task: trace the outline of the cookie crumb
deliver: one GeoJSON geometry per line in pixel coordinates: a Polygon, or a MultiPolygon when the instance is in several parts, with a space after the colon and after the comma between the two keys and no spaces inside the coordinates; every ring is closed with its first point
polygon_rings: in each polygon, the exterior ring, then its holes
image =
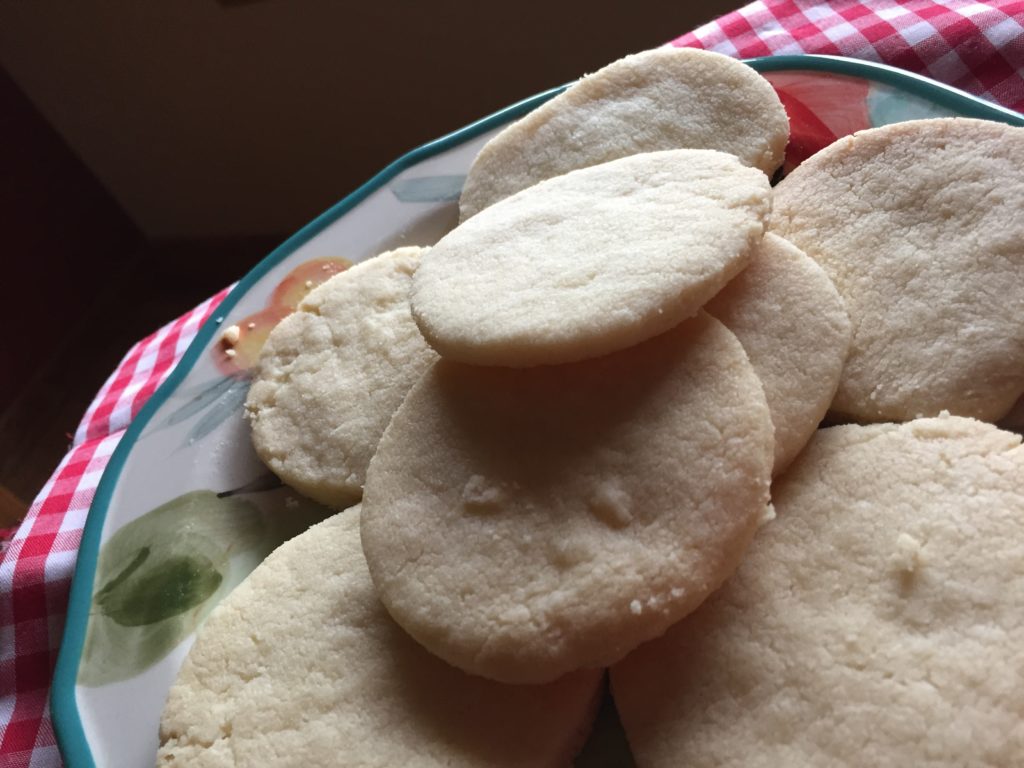
{"type": "Polygon", "coordinates": [[[496,507],[505,500],[506,495],[500,486],[488,483],[486,478],[480,475],[472,475],[463,487],[462,499],[465,506],[476,511],[480,511],[496,507]]]}
{"type": "Polygon", "coordinates": [[[597,518],[612,528],[624,528],[632,521],[631,504],[631,497],[616,484],[612,482],[604,482],[597,487],[588,502],[589,509],[597,518]]]}
{"type": "Polygon", "coordinates": [[[897,571],[908,574],[914,573],[922,564],[921,549],[922,545],[917,539],[906,533],[900,533],[896,541],[896,550],[889,560],[897,571]]]}
{"type": "Polygon", "coordinates": [[[637,599],[633,599],[630,604],[630,610],[632,614],[637,615],[641,615],[643,606],[641,602],[637,599]]]}
{"type": "Polygon", "coordinates": [[[224,330],[221,337],[222,342],[227,345],[234,345],[239,341],[240,335],[240,329],[237,324],[233,324],[224,330]]]}

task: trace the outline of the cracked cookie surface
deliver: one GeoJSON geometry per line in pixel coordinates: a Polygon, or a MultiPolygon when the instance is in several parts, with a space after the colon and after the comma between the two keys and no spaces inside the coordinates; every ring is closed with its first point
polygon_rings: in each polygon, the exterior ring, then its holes
{"type": "Polygon", "coordinates": [[[771,491],[778,517],[760,530],[735,575],[708,601],[660,639],[644,645],[611,670],[613,695],[639,767],[745,765],[751,768],[872,765],[881,768],[1015,765],[1024,753],[1024,621],[1020,608],[1024,595],[1024,451],[1020,437],[975,420],[946,415],[902,424],[850,425],[820,430],[771,491]]]}
{"type": "Polygon", "coordinates": [[[161,742],[157,765],[196,768],[326,768],[339,765],[379,768],[398,766],[465,768],[484,766],[567,766],[587,734],[601,688],[601,672],[580,672],[546,686],[507,686],[464,674],[425,652],[394,623],[375,596],[360,546],[358,507],[326,520],[278,548],[214,610],[201,631],[174,684],[161,721],[161,742]]]}
{"type": "Polygon", "coordinates": [[[786,468],[810,438],[826,413],[836,390],[850,344],[850,322],[839,294],[822,268],[792,244],[769,232],[761,242],[750,265],[707,304],[704,310],[724,323],[739,339],[763,385],[775,431],[775,456],[773,474],[777,475],[786,468]]]}
{"type": "Polygon", "coordinates": [[[615,354],[570,365],[511,370],[437,362],[414,387],[389,426],[369,470],[363,505],[362,540],[375,586],[394,618],[428,649],[465,670],[507,682],[534,683],[554,679],[572,669],[606,666],[690,612],[733,571],[765,512],[773,451],[772,428],[761,385],[734,334],[703,312],[659,337],[615,354]]]}
{"type": "Polygon", "coordinates": [[[334,508],[342,508],[360,499],[367,466],[391,416],[415,381],[436,357],[420,336],[409,312],[408,292],[423,249],[408,247],[387,252],[349,268],[314,289],[271,333],[261,354],[258,376],[251,386],[246,405],[254,446],[259,457],[280,479],[305,495],[334,508]]]}
{"type": "Polygon", "coordinates": [[[782,162],[790,125],[784,109],[773,87],[758,72],[733,58],[701,49],[663,47],[628,56],[585,77],[561,94],[503,130],[485,145],[470,168],[460,200],[461,217],[464,221],[495,202],[550,177],[633,154],[681,148],[718,150],[737,156],[743,164],[760,170],[770,176],[782,162]]]}
{"type": "Polygon", "coordinates": [[[863,422],[901,421],[946,411],[989,421],[1000,419],[1024,391],[1024,215],[1024,128],[962,117],[905,122],[868,130],[840,139],[806,161],[775,187],[769,229],[794,243],[825,269],[844,301],[854,329],[851,346],[832,408],[838,418],[863,422]]]}
{"type": "Polygon", "coordinates": [[[772,196],[767,176],[741,164],[735,156],[709,150],[673,150],[626,157],[547,180],[495,204],[450,232],[426,253],[413,279],[411,302],[413,315],[426,340],[444,357],[466,363],[515,367],[575,362],[629,347],[663,332],[691,316],[747,264],[762,236],[772,196]]]}

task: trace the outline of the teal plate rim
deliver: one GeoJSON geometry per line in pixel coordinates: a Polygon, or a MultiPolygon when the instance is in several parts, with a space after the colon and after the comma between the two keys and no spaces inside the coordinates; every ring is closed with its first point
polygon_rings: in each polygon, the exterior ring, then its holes
{"type": "MultiPolygon", "coordinates": [[[[523,115],[563,91],[568,86],[559,86],[525,99],[411,151],[396,160],[278,246],[242,278],[204,324],[173,371],[137,414],[112,454],[100,480],[87,517],[70,592],[68,609],[50,694],[51,713],[58,746],[68,768],[96,768],[76,704],[75,693],[77,674],[85,637],[102,530],[115,487],[132,448],[143,429],[192,368],[219,327],[215,317],[227,314],[248,290],[273,267],[407,168],[523,115]]],[[[1024,127],[1024,115],[927,78],[880,63],[823,55],[785,55],[744,60],[758,72],[797,71],[817,71],[860,78],[893,86],[966,116],[998,121],[1024,127]]]]}

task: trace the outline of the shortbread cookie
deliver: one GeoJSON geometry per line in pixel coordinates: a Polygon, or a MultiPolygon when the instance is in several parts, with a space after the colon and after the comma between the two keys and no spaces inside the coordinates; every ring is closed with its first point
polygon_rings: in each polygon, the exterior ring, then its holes
{"type": "Polygon", "coordinates": [[[309,293],[296,310],[272,331],[261,354],[259,373],[251,388],[246,404],[257,454],[284,482],[317,501],[338,508],[359,500],[367,466],[387,423],[411,386],[437,357],[423,340],[409,313],[408,292],[422,249],[409,247],[387,252],[340,273],[309,293]]]}
{"type": "Polygon", "coordinates": [[[776,235],[768,234],[763,239],[750,266],[709,302],[705,309],[728,327],[739,339],[763,385],[775,431],[775,456],[773,473],[777,475],[788,465],[810,438],[827,411],[836,390],[850,342],[850,322],[837,291],[821,267],[794,246],[776,235]]]}
{"type": "Polygon", "coordinates": [[[374,594],[360,546],[358,508],[331,518],[280,547],[216,608],[202,630],[170,692],[161,725],[158,765],[213,768],[256,768],[338,766],[565,766],[582,744],[596,708],[601,682],[600,672],[580,672],[546,686],[507,686],[464,674],[427,653],[395,625],[374,594]]]}
{"type": "Polygon", "coordinates": [[[788,117],[773,87],[753,69],[730,57],[702,50],[664,47],[625,57],[580,80],[563,93],[503,130],[483,147],[469,171],[460,200],[461,219],[465,220],[497,201],[548,178],[629,155],[678,148],[713,149],[736,155],[745,164],[771,175],[782,162],[789,133],[788,117]]]}
{"type": "Polygon", "coordinates": [[[777,186],[770,229],[790,240],[823,266],[843,298],[854,328],[851,349],[832,408],[837,415],[859,421],[905,420],[946,411],[993,421],[1004,415],[1024,390],[1024,216],[1024,129],[987,121],[954,118],[905,122],[869,130],[844,138],[809,159],[777,186]]]}
{"type": "Polygon", "coordinates": [[[897,425],[843,426],[820,430],[771,492],[778,517],[760,531],[735,575],[701,608],[660,639],[640,648],[612,670],[613,694],[640,768],[743,766],[751,768],[853,766],[950,768],[1019,765],[1024,751],[1024,471],[1021,437],[971,419],[946,416],[897,425]]]}
{"type": "Polygon", "coordinates": [[[465,670],[510,683],[546,682],[574,669],[608,665],[690,612],[734,570],[766,509],[773,445],[770,417],[759,381],[734,334],[703,312],[665,334],[614,355],[571,365],[515,370],[466,366],[441,360],[414,387],[388,427],[369,470],[363,505],[362,540],[373,580],[392,617],[428,649],[465,670]]]}
{"type": "Polygon", "coordinates": [[[665,331],[693,314],[747,264],[762,234],[771,199],[768,177],[727,154],[706,150],[677,150],[631,156],[548,180],[504,200],[452,231],[426,254],[413,280],[412,312],[427,341],[445,357],[465,363],[519,367],[578,361],[626,348],[665,331]]]}

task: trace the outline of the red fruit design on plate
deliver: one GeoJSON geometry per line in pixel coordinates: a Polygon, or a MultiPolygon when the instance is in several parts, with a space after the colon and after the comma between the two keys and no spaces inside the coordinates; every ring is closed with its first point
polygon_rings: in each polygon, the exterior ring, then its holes
{"type": "Polygon", "coordinates": [[[782,172],[788,173],[809,157],[840,138],[871,126],[867,102],[869,83],[864,80],[811,71],[766,73],[764,75],[776,90],[790,120],[790,137],[782,172]]]}
{"type": "Polygon", "coordinates": [[[266,308],[246,317],[233,326],[225,329],[219,342],[212,351],[217,368],[226,376],[240,376],[257,363],[261,350],[270,332],[282,319],[295,310],[310,291],[330,278],[352,266],[352,262],[343,258],[321,258],[302,263],[289,272],[273,291],[266,308]]]}
{"type": "Polygon", "coordinates": [[[333,276],[351,267],[353,263],[344,258],[324,258],[304,262],[291,271],[278,285],[274,290],[267,306],[282,306],[294,310],[311,290],[333,276]]]}
{"type": "Polygon", "coordinates": [[[252,367],[258,361],[260,352],[271,330],[285,317],[293,311],[290,307],[270,306],[263,310],[248,316],[237,324],[238,339],[231,343],[223,334],[220,341],[212,350],[216,364],[222,373],[229,376],[237,376],[252,367]]]}

